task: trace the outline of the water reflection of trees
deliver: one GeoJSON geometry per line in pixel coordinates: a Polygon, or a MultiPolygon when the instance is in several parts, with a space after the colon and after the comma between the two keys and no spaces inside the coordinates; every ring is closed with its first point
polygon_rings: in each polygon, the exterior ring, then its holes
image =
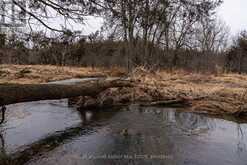
{"type": "Polygon", "coordinates": [[[237,152],[240,156],[240,154],[247,151],[246,146],[245,135],[243,130],[241,126],[241,124],[237,124],[238,141],[237,144],[237,152]]]}
{"type": "Polygon", "coordinates": [[[79,113],[82,120],[81,124],[75,127],[69,128],[65,130],[57,132],[33,143],[27,146],[26,145],[24,150],[9,154],[6,152],[4,135],[3,137],[0,131],[0,164],[3,163],[6,165],[10,164],[12,165],[16,164],[21,165],[38,156],[42,155],[42,154],[53,150],[61,145],[65,144],[78,137],[85,136],[92,134],[97,131],[97,130],[101,125],[97,124],[99,123],[103,120],[110,120],[117,112],[108,113],[104,113],[100,112],[95,113],[91,111],[83,111],[79,113]]]}
{"type": "Polygon", "coordinates": [[[191,113],[181,112],[174,112],[174,114],[176,122],[176,126],[182,130],[186,132],[195,133],[206,133],[210,130],[214,129],[215,127],[215,123],[210,119],[204,116],[191,113]]]}
{"type": "Polygon", "coordinates": [[[166,108],[168,109],[154,108],[156,107],[147,108],[143,108],[137,107],[140,114],[141,113],[147,113],[158,116],[156,117],[158,118],[162,118],[162,119],[165,123],[166,124],[171,124],[184,132],[195,133],[206,133],[210,130],[214,129],[215,127],[215,122],[211,119],[205,116],[192,113],[183,112],[175,111],[177,110],[166,108]]]}
{"type": "Polygon", "coordinates": [[[2,132],[0,132],[0,164],[3,165],[1,164],[6,165],[12,164],[10,165],[14,164],[12,163],[10,158],[7,154],[5,147],[5,142],[4,137],[2,132]]]}
{"type": "Polygon", "coordinates": [[[0,135],[0,150],[1,152],[5,152],[5,141],[3,136],[1,132],[0,135]]]}

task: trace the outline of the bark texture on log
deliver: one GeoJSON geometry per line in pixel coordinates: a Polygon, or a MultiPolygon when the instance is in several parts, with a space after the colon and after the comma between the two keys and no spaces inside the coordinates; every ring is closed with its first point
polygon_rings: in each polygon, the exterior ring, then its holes
{"type": "Polygon", "coordinates": [[[133,87],[133,84],[131,82],[124,80],[99,80],[95,81],[91,81],[82,83],[79,83],[75,85],[71,85],[49,84],[30,84],[24,85],[10,84],[6,84],[0,85],[0,106],[18,103],[22,102],[26,102],[44,100],[50,100],[67,98],[81,96],[94,96],[103,91],[109,88],[118,87],[133,87]]]}

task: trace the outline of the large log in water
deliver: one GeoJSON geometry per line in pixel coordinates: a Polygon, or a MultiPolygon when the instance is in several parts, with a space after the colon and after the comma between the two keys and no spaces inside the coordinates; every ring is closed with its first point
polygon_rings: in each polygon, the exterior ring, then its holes
{"type": "Polygon", "coordinates": [[[109,88],[118,87],[132,87],[133,85],[131,82],[123,80],[100,80],[102,81],[96,80],[98,81],[91,81],[77,84],[73,85],[48,84],[29,84],[25,85],[9,84],[0,85],[0,106],[12,104],[16,103],[25,102],[44,100],[50,100],[67,98],[81,96],[94,96],[105,90],[109,88]]]}

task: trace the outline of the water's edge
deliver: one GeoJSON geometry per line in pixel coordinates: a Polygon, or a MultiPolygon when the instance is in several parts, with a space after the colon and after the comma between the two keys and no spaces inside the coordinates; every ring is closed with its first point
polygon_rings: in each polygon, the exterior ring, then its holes
{"type": "Polygon", "coordinates": [[[107,109],[94,111],[88,110],[80,112],[75,108],[68,106],[68,99],[61,100],[43,101],[15,104],[8,106],[8,109],[5,123],[0,126],[0,165],[17,164],[41,165],[46,164],[50,165],[99,164],[177,164],[181,165],[186,164],[206,165],[209,164],[229,164],[242,165],[247,163],[247,156],[247,123],[243,120],[227,118],[227,120],[182,111],[174,109],[151,107],[130,106],[119,109],[107,109]]]}

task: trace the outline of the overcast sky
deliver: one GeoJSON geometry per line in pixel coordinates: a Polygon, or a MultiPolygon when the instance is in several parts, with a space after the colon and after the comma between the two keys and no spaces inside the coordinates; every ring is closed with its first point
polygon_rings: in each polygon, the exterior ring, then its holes
{"type": "MultiPolygon", "coordinates": [[[[218,12],[219,18],[220,18],[230,27],[232,35],[234,35],[244,29],[246,29],[247,31],[247,0],[224,0],[224,2],[220,8],[219,7],[218,12]]],[[[90,17],[86,17],[87,21],[85,21],[86,23],[84,26],[80,25],[73,24],[69,25],[68,26],[74,30],[82,30],[85,35],[92,33],[99,29],[103,21],[101,18],[90,17]]],[[[59,28],[62,23],[63,25],[63,21],[59,20],[53,20],[51,24],[56,27],[59,28]]]]}
{"type": "Polygon", "coordinates": [[[231,29],[231,32],[234,34],[239,32],[240,30],[247,29],[247,0],[224,0],[224,2],[223,4],[219,10],[219,14],[220,18],[222,18],[231,29]]]}
{"type": "MultiPolygon", "coordinates": [[[[219,9],[218,14],[221,19],[226,22],[226,23],[230,28],[233,35],[239,32],[244,29],[246,29],[247,31],[247,0],[224,0],[224,2],[220,8],[219,9]]],[[[89,32],[95,31],[96,29],[100,27],[100,21],[102,24],[102,19],[97,19],[93,18],[95,19],[90,19],[87,21],[87,25],[84,29],[84,32],[88,33],[89,32]]]]}

